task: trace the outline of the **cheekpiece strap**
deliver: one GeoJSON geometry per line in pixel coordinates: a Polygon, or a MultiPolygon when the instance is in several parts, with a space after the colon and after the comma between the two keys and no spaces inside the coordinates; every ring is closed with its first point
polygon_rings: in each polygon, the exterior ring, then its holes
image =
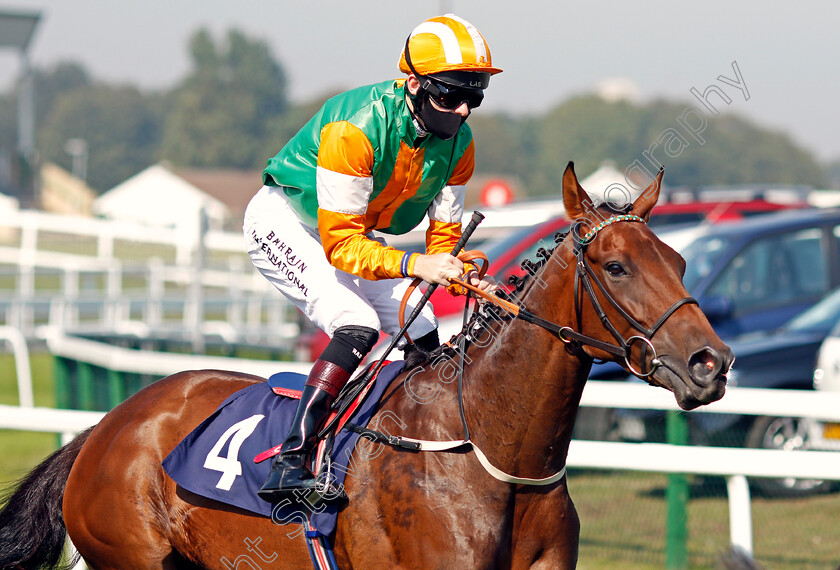
{"type": "Polygon", "coordinates": [[[644,219],[638,216],[630,214],[622,214],[613,216],[603,221],[588,232],[580,239],[580,244],[587,244],[593,240],[599,231],[611,224],[618,222],[626,221],[646,223],[644,219]]]}

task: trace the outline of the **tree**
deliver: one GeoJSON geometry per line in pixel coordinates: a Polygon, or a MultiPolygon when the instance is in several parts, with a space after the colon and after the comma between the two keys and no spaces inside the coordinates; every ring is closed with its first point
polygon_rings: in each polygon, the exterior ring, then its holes
{"type": "Polygon", "coordinates": [[[531,171],[534,167],[533,160],[535,143],[529,133],[533,132],[534,122],[526,118],[519,119],[506,114],[498,114],[486,115],[477,113],[469,118],[469,124],[474,136],[476,152],[476,172],[512,176],[518,176],[523,172],[531,171]]]}
{"type": "Polygon", "coordinates": [[[58,63],[51,68],[43,70],[35,69],[34,74],[35,107],[37,115],[44,117],[48,115],[56,100],[61,94],[92,86],[93,82],[86,69],[79,63],[67,61],[58,63]]]}
{"type": "Polygon", "coordinates": [[[659,100],[640,105],[624,101],[608,102],[594,95],[573,98],[556,107],[534,124],[531,136],[537,143],[534,149],[534,163],[530,170],[520,173],[531,195],[543,195],[555,193],[564,168],[569,160],[574,160],[579,173],[585,174],[594,171],[604,159],[614,160],[621,171],[638,160],[652,174],[660,164],[666,166],[666,181],[671,186],[727,185],[765,183],[798,184],[821,186],[825,184],[825,173],[810,154],[799,147],[786,134],[762,128],[733,114],[726,114],[713,118],[705,114],[707,125],[698,142],[677,120],[690,105],[659,100]]]}
{"type": "Polygon", "coordinates": [[[192,37],[190,45],[194,69],[175,91],[173,107],[166,120],[161,148],[161,157],[183,166],[249,168],[264,163],[270,128],[287,108],[285,75],[281,67],[271,56],[268,46],[263,42],[250,40],[241,32],[233,30],[228,33],[226,42],[216,46],[207,30],[201,30],[192,37]]]}
{"type": "Polygon", "coordinates": [[[162,122],[162,102],[160,97],[145,95],[134,87],[113,87],[105,85],[93,85],[58,94],[52,109],[39,130],[39,145],[44,159],[52,161],[70,170],[72,160],[63,149],[68,139],[83,138],[88,143],[88,184],[100,192],[108,190],[156,161],[162,122]]]}
{"type": "Polygon", "coordinates": [[[582,174],[594,171],[603,160],[610,159],[619,164],[631,164],[638,146],[647,116],[640,109],[625,101],[611,103],[595,96],[586,96],[572,99],[555,108],[534,125],[533,137],[536,142],[533,171],[523,174],[530,192],[536,195],[552,195],[557,193],[566,164],[574,160],[577,171],[582,174]]]}

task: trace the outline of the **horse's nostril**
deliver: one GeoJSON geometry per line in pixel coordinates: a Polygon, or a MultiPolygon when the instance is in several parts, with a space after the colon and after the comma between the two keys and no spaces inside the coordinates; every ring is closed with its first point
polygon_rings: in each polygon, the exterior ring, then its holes
{"type": "Polygon", "coordinates": [[[723,359],[721,355],[714,349],[710,347],[704,347],[691,355],[688,362],[690,375],[693,380],[707,383],[715,379],[721,371],[723,359]]]}

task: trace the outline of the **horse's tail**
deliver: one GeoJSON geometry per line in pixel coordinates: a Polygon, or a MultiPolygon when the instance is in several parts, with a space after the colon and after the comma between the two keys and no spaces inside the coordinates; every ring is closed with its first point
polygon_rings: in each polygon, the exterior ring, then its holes
{"type": "MultiPolygon", "coordinates": [[[[66,530],[62,514],[62,503],[67,479],[75,460],[93,428],[88,428],[69,443],[52,454],[23,478],[17,486],[3,490],[0,502],[0,570],[22,569],[31,570],[60,567],[60,562],[66,540],[66,530]]],[[[75,560],[69,562],[68,567],[74,564],[75,560]]]]}

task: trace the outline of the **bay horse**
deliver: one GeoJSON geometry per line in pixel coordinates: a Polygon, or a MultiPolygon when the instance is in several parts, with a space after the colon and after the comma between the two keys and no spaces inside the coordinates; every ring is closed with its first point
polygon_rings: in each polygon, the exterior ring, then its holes
{"type": "MultiPolygon", "coordinates": [[[[403,372],[386,394],[374,420],[392,418],[391,432],[432,441],[462,439],[467,426],[473,444],[495,468],[518,478],[546,478],[563,471],[580,398],[593,358],[615,360],[654,384],[672,391],[681,407],[687,410],[722,398],[733,357],[682,284],[684,261],[644,224],[657,200],[662,174],[632,203],[619,212],[606,205],[592,206],[569,163],[563,177],[563,200],[573,228],[511,296],[520,310],[519,319],[506,314],[486,327],[494,336],[493,343],[479,343],[475,335],[461,354],[436,360],[448,364],[464,360],[462,381],[457,383],[429,363],[403,372]]],[[[93,569],[304,568],[312,565],[303,539],[271,520],[197,496],[174,484],[160,465],[173,448],[231,394],[264,379],[228,371],[183,371],[152,384],[113,409],[102,421],[36,467],[17,489],[0,515],[0,568],[32,568],[57,562],[66,531],[87,564],[93,569]]],[[[350,500],[338,516],[333,550],[340,569],[447,568],[563,569],[576,567],[580,524],[563,475],[542,486],[510,483],[492,478],[470,450],[413,453],[387,448],[358,462],[345,487],[350,500]]]]}

